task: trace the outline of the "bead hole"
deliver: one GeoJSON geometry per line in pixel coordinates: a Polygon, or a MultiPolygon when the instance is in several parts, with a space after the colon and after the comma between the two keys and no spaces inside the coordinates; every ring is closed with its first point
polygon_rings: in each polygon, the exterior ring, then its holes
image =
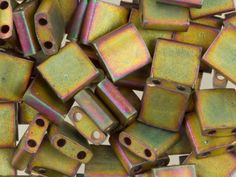
{"type": "Polygon", "coordinates": [[[74,119],[76,122],[81,121],[83,116],[82,115],[80,112],[78,112],[74,114],[74,119]]]}
{"type": "Polygon", "coordinates": [[[206,157],[210,155],[212,153],[208,152],[205,152],[201,154],[202,157],[206,157]]]}
{"type": "Polygon", "coordinates": [[[8,8],[9,7],[9,3],[7,1],[3,1],[2,3],[1,1],[0,8],[0,9],[4,10],[8,8]]]}
{"type": "Polygon", "coordinates": [[[185,91],[186,90],[185,87],[181,86],[177,86],[177,89],[181,91],[185,91]]]}
{"type": "Polygon", "coordinates": [[[77,154],[77,158],[80,160],[84,159],[86,156],[86,152],[82,151],[81,151],[77,154]]]}
{"type": "Polygon", "coordinates": [[[212,130],[208,132],[208,135],[215,135],[216,134],[216,130],[212,130]]]}
{"type": "Polygon", "coordinates": [[[48,21],[46,19],[42,18],[39,19],[39,24],[43,26],[47,25],[48,23],[48,21]]]}
{"type": "Polygon", "coordinates": [[[44,47],[48,49],[51,49],[53,46],[52,42],[48,41],[44,43],[44,47]]]}
{"type": "Polygon", "coordinates": [[[153,82],[153,84],[157,85],[161,85],[161,81],[156,79],[155,79],[151,81],[153,82]]]}
{"type": "Polygon", "coordinates": [[[98,131],[94,131],[92,134],[93,138],[95,139],[99,139],[100,137],[100,132],[98,131]]]}
{"type": "Polygon", "coordinates": [[[40,119],[37,119],[36,122],[37,125],[41,127],[44,127],[45,123],[44,120],[40,119]]]}
{"type": "Polygon", "coordinates": [[[124,140],[125,144],[129,146],[131,145],[131,139],[127,137],[125,137],[124,140]]]}
{"type": "Polygon", "coordinates": [[[35,147],[36,147],[37,144],[35,140],[31,139],[27,141],[28,146],[32,148],[35,147]]]}
{"type": "Polygon", "coordinates": [[[1,28],[1,32],[4,33],[4,34],[9,32],[10,28],[8,25],[3,25],[1,28]]]}
{"type": "Polygon", "coordinates": [[[66,142],[66,140],[64,139],[60,139],[57,141],[57,145],[60,147],[61,147],[65,146],[66,142]]]}
{"type": "Polygon", "coordinates": [[[225,80],[224,76],[220,75],[217,75],[217,79],[221,81],[225,80]]]}
{"type": "Polygon", "coordinates": [[[39,169],[35,170],[41,174],[46,174],[46,169],[42,168],[37,168],[39,169]]]}
{"type": "Polygon", "coordinates": [[[149,149],[145,149],[144,152],[145,156],[147,157],[151,157],[152,154],[150,150],[149,149]]]}

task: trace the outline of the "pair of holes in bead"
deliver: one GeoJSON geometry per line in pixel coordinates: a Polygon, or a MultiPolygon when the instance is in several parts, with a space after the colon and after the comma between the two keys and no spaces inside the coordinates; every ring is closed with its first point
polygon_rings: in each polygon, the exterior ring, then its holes
{"type": "MultiPolygon", "coordinates": [[[[86,152],[82,151],[80,151],[79,153],[78,151],[77,157],[79,160],[83,160],[86,156],[87,155],[86,152]]],[[[66,143],[66,140],[64,139],[59,139],[57,142],[57,146],[60,147],[64,147],[66,143]]]]}
{"type": "MultiPolygon", "coordinates": [[[[229,146],[225,149],[230,152],[234,150],[236,148],[232,145],[229,146]]],[[[206,157],[210,155],[212,153],[208,151],[209,152],[205,152],[201,154],[202,157],[206,157]]]]}
{"type": "MultiPolygon", "coordinates": [[[[156,85],[161,85],[162,84],[160,80],[156,79],[152,80],[152,83],[156,85]]],[[[187,89],[185,87],[181,86],[178,85],[176,88],[181,91],[185,91],[187,89]]]]}
{"type": "MultiPolygon", "coordinates": [[[[0,4],[0,8],[1,10],[5,10],[9,7],[9,3],[6,1],[2,1],[0,4]]],[[[1,32],[5,34],[9,32],[10,28],[8,25],[3,25],[1,28],[1,32]]]]}
{"type": "MultiPolygon", "coordinates": [[[[27,145],[32,148],[36,147],[37,146],[37,142],[34,140],[32,139],[30,139],[27,141],[27,145]]],[[[43,127],[45,125],[44,120],[40,119],[38,119],[37,118],[36,123],[38,126],[43,127]]]]}
{"type": "MultiPolygon", "coordinates": [[[[49,23],[48,22],[46,19],[42,18],[41,17],[38,21],[38,22],[41,26],[45,26],[49,23]]],[[[53,47],[53,43],[49,41],[45,41],[47,42],[43,42],[45,43],[43,44],[45,48],[50,49],[53,47]]]]}
{"type": "MultiPolygon", "coordinates": [[[[208,133],[208,135],[214,135],[218,132],[215,130],[210,130],[208,133]]],[[[236,129],[233,129],[232,132],[233,135],[236,135],[236,129]]]]}
{"type": "MultiPolygon", "coordinates": [[[[131,139],[127,137],[124,138],[124,143],[128,146],[130,146],[132,143],[131,139]]],[[[152,156],[152,152],[148,149],[146,149],[145,148],[144,153],[146,157],[151,157],[152,156]]]]}

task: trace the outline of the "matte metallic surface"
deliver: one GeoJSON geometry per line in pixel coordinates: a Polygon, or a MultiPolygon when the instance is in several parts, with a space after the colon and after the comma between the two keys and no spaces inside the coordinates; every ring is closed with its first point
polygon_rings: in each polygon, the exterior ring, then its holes
{"type": "Polygon", "coordinates": [[[69,24],[67,31],[68,35],[67,38],[71,41],[77,42],[76,41],[78,40],[81,30],[82,25],[83,23],[83,19],[84,19],[87,7],[89,1],[87,0],[81,0],[78,4],[72,17],[69,24]]]}
{"type": "Polygon", "coordinates": [[[118,122],[112,114],[106,107],[94,94],[91,90],[87,88],[88,89],[83,90],[76,94],[74,98],[75,100],[86,113],[96,124],[104,133],[110,132],[113,129],[117,127],[118,123],[118,122]]]}
{"type": "Polygon", "coordinates": [[[16,146],[17,130],[16,121],[17,123],[17,113],[16,106],[14,103],[8,102],[4,102],[0,103],[0,127],[1,125],[0,132],[0,140],[1,138],[0,144],[0,148],[13,148],[16,146]]]}
{"type": "Polygon", "coordinates": [[[88,5],[84,20],[84,21],[80,37],[81,42],[84,44],[88,44],[92,42],[98,38],[110,32],[123,25],[127,23],[128,20],[129,10],[123,7],[119,6],[109,3],[101,1],[95,0],[91,0],[88,5]]]}
{"type": "Polygon", "coordinates": [[[144,29],[162,30],[173,31],[187,31],[189,24],[189,12],[188,8],[170,5],[162,3],[157,2],[153,0],[141,0],[140,3],[140,11],[141,9],[140,18],[141,18],[144,29]]]}
{"type": "Polygon", "coordinates": [[[182,86],[176,83],[160,79],[155,79],[149,78],[147,81],[142,100],[142,104],[138,120],[152,126],[169,130],[174,131],[178,131],[181,127],[184,115],[187,108],[189,98],[191,90],[187,87],[182,86]],[[183,90],[178,89],[181,87],[183,90]],[[156,80],[159,83],[155,83],[156,80]]]}
{"type": "Polygon", "coordinates": [[[92,61],[94,61],[92,60],[98,61],[98,57],[95,50],[90,46],[85,45],[81,44],[78,45],[81,47],[81,48],[92,61]]]}
{"type": "Polygon", "coordinates": [[[65,30],[65,25],[62,12],[61,13],[61,8],[59,2],[59,0],[52,0],[54,1],[48,0],[43,0],[38,8],[36,14],[35,12],[34,20],[37,37],[40,45],[43,51],[46,55],[52,55],[57,53],[60,48],[62,40],[64,36],[65,30]],[[48,20],[46,21],[48,22],[44,25],[40,25],[40,19],[48,20]],[[45,42],[50,42],[51,46],[49,45],[44,45],[48,43],[45,42]]]}
{"type": "Polygon", "coordinates": [[[98,69],[98,74],[97,78],[93,80],[90,86],[92,86],[89,88],[94,88],[92,87],[94,83],[94,87],[100,82],[104,79],[105,79],[106,76],[104,71],[100,68],[96,68],[98,69]]]}
{"type": "Polygon", "coordinates": [[[120,86],[131,89],[143,91],[146,83],[146,79],[150,76],[151,64],[147,65],[130,74],[122,79],[121,79],[115,83],[118,86],[120,86]]]}
{"type": "Polygon", "coordinates": [[[234,42],[236,39],[236,27],[231,26],[229,25],[222,30],[217,37],[210,47],[204,55],[203,58],[204,62],[205,62],[216,70],[224,76],[234,83],[236,83],[236,69],[235,71],[236,66],[235,53],[236,47],[236,43],[234,42]]]}
{"type": "Polygon", "coordinates": [[[183,165],[179,166],[175,166],[165,167],[161,168],[153,169],[154,173],[155,176],[160,177],[174,177],[172,176],[177,177],[197,177],[196,170],[195,171],[195,166],[193,165],[183,165]]]}
{"type": "Polygon", "coordinates": [[[158,39],[156,45],[155,53],[153,59],[152,67],[151,72],[151,76],[155,78],[159,78],[176,82],[185,85],[189,87],[193,87],[197,79],[199,68],[201,56],[202,48],[198,46],[193,45],[174,41],[168,40],[158,39]]]}
{"type": "Polygon", "coordinates": [[[85,138],[91,142],[96,145],[100,145],[101,144],[105,141],[106,137],[106,134],[101,131],[100,129],[94,122],[80,107],[76,106],[72,107],[68,115],[74,126],[81,135],[85,138]],[[81,116],[80,119],[81,120],[77,120],[77,115],[81,116]],[[97,138],[96,134],[99,135],[97,138]]]}
{"type": "Polygon", "coordinates": [[[211,156],[219,155],[227,152],[228,151],[232,151],[236,149],[236,139],[234,136],[224,137],[217,137],[205,136],[201,134],[201,129],[198,116],[194,113],[191,113],[186,116],[186,131],[191,143],[195,153],[198,158],[203,158],[211,156]]]}
{"type": "Polygon", "coordinates": [[[221,29],[221,28],[223,24],[223,20],[219,18],[212,16],[214,17],[209,16],[211,17],[204,17],[197,19],[192,19],[191,22],[204,25],[209,26],[216,28],[221,29]]]}
{"type": "Polygon", "coordinates": [[[21,124],[30,124],[36,115],[37,115],[38,111],[33,108],[25,103],[26,102],[23,102],[19,103],[19,112],[18,123],[21,124]]]}
{"type": "Polygon", "coordinates": [[[135,175],[134,177],[155,177],[153,173],[154,172],[150,170],[150,171],[140,174],[135,175]]]}
{"type": "Polygon", "coordinates": [[[198,177],[234,177],[232,176],[235,172],[236,166],[236,158],[233,154],[227,153],[218,156],[205,158],[203,159],[197,159],[193,153],[185,160],[184,164],[195,164],[195,166],[198,177]]]}
{"type": "Polygon", "coordinates": [[[122,95],[126,98],[135,109],[139,112],[141,105],[141,101],[137,94],[131,89],[123,87],[118,87],[118,89],[122,95]]]}
{"type": "Polygon", "coordinates": [[[32,121],[27,130],[23,136],[21,140],[18,144],[14,153],[11,163],[13,167],[19,170],[25,170],[33,155],[33,154],[37,153],[38,150],[41,144],[45,134],[49,125],[49,121],[45,118],[42,115],[38,114],[33,121],[32,121]],[[35,146],[33,146],[29,143],[33,141],[36,143],[35,146]],[[40,121],[44,123],[42,124],[37,124],[37,121],[40,121]]]}
{"type": "Polygon", "coordinates": [[[228,80],[223,76],[221,74],[214,70],[213,81],[213,87],[216,88],[226,88],[228,83],[228,80]]]}
{"type": "Polygon", "coordinates": [[[192,151],[192,147],[190,142],[185,131],[181,129],[180,134],[180,140],[168,149],[166,152],[168,155],[179,155],[190,154],[192,151]]]}
{"type": "Polygon", "coordinates": [[[100,61],[102,65],[107,72],[112,81],[115,82],[123,78],[129,74],[143,67],[151,62],[151,58],[148,50],[146,46],[144,41],[136,28],[133,24],[128,24],[123,26],[108,34],[107,34],[100,38],[96,40],[93,44],[98,53],[100,57],[100,61]]]}
{"type": "Polygon", "coordinates": [[[190,8],[190,14],[192,19],[195,19],[207,16],[212,16],[218,14],[235,10],[234,4],[234,0],[213,0],[215,1],[209,0],[204,0],[201,8],[200,9],[194,8],[190,8]]]}
{"type": "Polygon", "coordinates": [[[220,89],[209,89],[197,91],[196,95],[197,101],[196,106],[197,114],[198,114],[203,134],[210,136],[229,136],[233,134],[236,134],[235,132],[236,128],[236,96],[235,89],[222,89],[218,88],[220,89]],[[212,131],[217,131],[215,132],[211,134],[212,131]]]}
{"type": "Polygon", "coordinates": [[[16,174],[16,170],[12,167],[11,162],[12,156],[13,158],[14,149],[9,149],[11,148],[7,149],[6,148],[4,149],[0,149],[0,176],[15,176],[16,174]]]}
{"type": "Polygon", "coordinates": [[[174,35],[173,39],[177,41],[191,44],[200,46],[203,48],[203,52],[205,52],[209,47],[217,36],[219,32],[219,29],[207,26],[194,23],[191,23],[187,32],[178,32],[174,35]]]}
{"type": "Polygon", "coordinates": [[[34,170],[38,169],[38,171],[40,171],[39,169],[41,168],[46,169],[45,173],[43,173],[43,175],[48,176],[48,173],[51,171],[55,171],[71,177],[75,175],[77,172],[81,164],[76,160],[70,158],[61,153],[51,145],[47,137],[45,137],[38,151],[34,157],[33,158],[29,165],[29,170],[36,169],[34,170]]]}
{"type": "Polygon", "coordinates": [[[157,0],[157,2],[160,2],[168,4],[176,5],[186,7],[201,8],[203,1],[204,0],[157,0]]]}
{"type": "Polygon", "coordinates": [[[31,57],[34,58],[37,65],[41,64],[43,62],[47,59],[48,59],[48,56],[44,54],[42,50],[39,51],[34,55],[31,57]]]}
{"type": "Polygon", "coordinates": [[[37,67],[39,71],[43,77],[49,84],[59,97],[64,101],[68,101],[75,94],[80,90],[90,83],[93,79],[97,77],[98,73],[97,69],[95,67],[84,52],[82,50],[76,43],[69,43],[56,54],[52,56],[47,60],[37,67]]]}
{"type": "Polygon", "coordinates": [[[225,19],[224,21],[224,25],[226,26],[229,25],[236,26],[236,13],[232,13],[228,15],[227,14],[225,19]]]}
{"type": "Polygon", "coordinates": [[[133,175],[147,171],[152,168],[156,167],[165,166],[169,163],[170,160],[168,156],[166,157],[156,159],[158,160],[152,161],[148,161],[137,156],[121,145],[120,143],[117,135],[112,135],[109,140],[113,150],[117,157],[119,159],[123,166],[130,175],[133,175]]]}
{"type": "Polygon", "coordinates": [[[48,136],[51,143],[57,150],[69,157],[73,159],[77,160],[82,163],[87,163],[90,161],[93,156],[93,154],[86,139],[83,138],[77,131],[73,126],[66,122],[64,122],[60,124],[62,125],[57,126],[55,125],[51,125],[50,130],[49,128],[48,136]],[[85,154],[84,158],[80,158],[78,157],[80,152],[84,152],[85,154]],[[64,145],[60,145],[59,141],[64,139],[65,143],[64,145]]]}
{"type": "Polygon", "coordinates": [[[3,53],[0,52],[0,91],[1,89],[0,95],[0,99],[2,100],[19,101],[23,96],[28,84],[33,66],[33,64],[31,61],[20,58],[3,53]],[[15,72],[8,72],[11,71],[17,71],[17,75],[15,72]]]}
{"type": "Polygon", "coordinates": [[[20,41],[22,50],[23,50],[24,56],[31,56],[35,54],[40,48],[39,44],[38,43],[35,31],[34,20],[34,15],[37,9],[39,3],[38,0],[31,0],[33,1],[26,2],[18,6],[14,11],[13,15],[14,25],[16,26],[16,30],[20,41]]]}
{"type": "Polygon", "coordinates": [[[160,38],[171,39],[172,37],[173,32],[167,31],[149,30],[143,28],[141,22],[140,17],[140,13],[138,9],[132,9],[130,13],[129,22],[133,23],[136,27],[140,33],[146,44],[152,56],[153,54],[155,49],[156,39],[160,38]]]}
{"type": "Polygon", "coordinates": [[[86,164],[85,168],[84,177],[127,177],[129,176],[112,150],[110,146],[102,145],[104,146],[92,146],[92,151],[94,152],[94,156],[91,161],[87,164],[86,164]]]}
{"type": "Polygon", "coordinates": [[[68,175],[66,175],[60,172],[46,168],[36,167],[35,167],[30,171],[26,173],[30,173],[36,175],[36,177],[50,177],[48,176],[53,177],[68,177],[68,175]]]}
{"type": "Polygon", "coordinates": [[[11,0],[0,0],[0,5],[3,2],[7,2],[8,4],[7,8],[4,9],[0,8],[0,39],[6,39],[11,37],[12,36],[13,24],[13,8],[11,4],[11,0]]]}
{"type": "Polygon", "coordinates": [[[127,148],[132,152],[138,156],[147,160],[153,161],[162,156],[166,151],[168,149],[178,141],[180,137],[178,133],[171,132],[164,130],[156,128],[137,122],[131,125],[123,131],[120,133],[119,138],[120,143],[127,148]],[[126,138],[130,139],[130,144],[125,141],[126,138]],[[149,151],[147,154],[144,152],[149,151]]]}
{"type": "Polygon", "coordinates": [[[70,108],[72,104],[72,102],[70,101],[66,103],[63,103],[56,95],[53,91],[48,85],[41,77],[37,77],[31,84],[25,94],[23,98],[24,102],[32,107],[39,112],[40,112],[45,115],[46,115],[49,120],[58,125],[61,121],[62,122],[70,108]]]}
{"type": "Polygon", "coordinates": [[[69,22],[71,18],[74,13],[77,6],[79,2],[79,0],[58,0],[61,10],[61,12],[64,18],[65,26],[66,24],[66,27],[69,22]]]}
{"type": "Polygon", "coordinates": [[[98,96],[105,104],[114,114],[119,120],[119,121],[122,125],[123,126],[127,126],[134,122],[136,117],[137,117],[137,111],[132,105],[110,81],[106,78],[100,82],[97,86],[95,92],[98,96]]]}
{"type": "Polygon", "coordinates": [[[198,78],[194,88],[194,92],[193,90],[192,92],[189,99],[188,107],[186,111],[186,113],[189,113],[194,111],[195,109],[196,101],[194,100],[196,100],[195,96],[195,92],[196,90],[200,90],[200,88],[202,84],[203,76],[203,72],[199,72],[198,78]]]}

